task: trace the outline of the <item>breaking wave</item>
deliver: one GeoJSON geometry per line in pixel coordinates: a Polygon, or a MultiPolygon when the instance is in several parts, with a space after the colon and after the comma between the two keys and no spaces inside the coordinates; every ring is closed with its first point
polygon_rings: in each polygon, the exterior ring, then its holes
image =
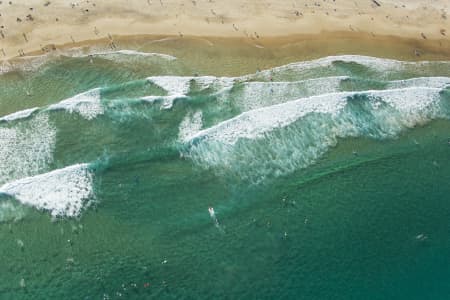
{"type": "MultiPolygon", "coordinates": [[[[88,164],[78,164],[46,173],[30,177],[20,179],[7,183],[0,187],[0,193],[13,197],[22,204],[34,207],[40,210],[49,211],[53,217],[74,217],[79,216],[84,207],[88,206],[91,202],[93,198],[93,174],[90,170],[88,164]]],[[[4,213],[11,210],[11,205],[6,202],[0,209],[4,213]],[[6,209],[8,210],[1,209],[2,207],[6,209]]]]}
{"type": "Polygon", "coordinates": [[[20,111],[1,117],[0,118],[0,122],[9,122],[22,119],[25,119],[29,117],[37,111],[40,109],[38,107],[34,107],[34,108],[27,109],[20,111]]]}
{"type": "Polygon", "coordinates": [[[449,118],[448,103],[450,99],[441,94],[441,88],[411,87],[407,88],[377,91],[351,92],[334,93],[309,97],[248,111],[195,134],[186,144],[183,154],[202,167],[212,168],[218,172],[230,172],[245,180],[257,183],[267,178],[286,175],[298,169],[304,168],[313,163],[329,149],[337,144],[339,138],[352,137],[368,137],[376,139],[394,138],[405,129],[424,124],[434,118],[449,118]]]}
{"type": "Polygon", "coordinates": [[[70,98],[51,105],[46,109],[51,110],[64,110],[70,113],[77,113],[86,119],[90,120],[104,113],[104,108],[101,103],[100,89],[96,88],[98,89],[93,89],[70,98]]]}

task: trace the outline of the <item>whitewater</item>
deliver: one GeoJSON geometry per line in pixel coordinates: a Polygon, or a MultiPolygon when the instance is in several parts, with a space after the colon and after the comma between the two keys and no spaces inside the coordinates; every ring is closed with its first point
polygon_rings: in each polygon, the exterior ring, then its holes
{"type": "MultiPolygon", "coordinates": [[[[180,156],[191,161],[200,168],[211,169],[219,176],[234,176],[253,184],[261,184],[272,178],[284,176],[313,164],[343,138],[366,137],[378,140],[394,138],[406,130],[423,125],[435,119],[448,119],[450,76],[431,76],[434,69],[449,66],[449,62],[410,62],[351,55],[327,57],[311,61],[294,63],[237,77],[157,75],[111,85],[98,85],[64,99],[52,98],[50,93],[47,105],[29,107],[0,117],[1,192],[14,198],[23,204],[48,212],[54,216],[72,217],[80,215],[83,207],[94,198],[93,185],[94,176],[88,169],[87,159],[92,164],[107,154],[114,157],[120,156],[123,151],[131,152],[150,147],[169,147],[179,152],[180,156]],[[126,137],[117,137],[121,150],[115,148],[113,135],[107,140],[99,132],[85,138],[79,149],[98,143],[95,155],[83,160],[73,160],[70,165],[59,163],[55,158],[58,154],[58,134],[64,134],[58,127],[66,128],[93,121],[99,129],[125,125],[129,122],[147,122],[149,130],[157,130],[152,123],[157,118],[169,119],[168,136],[161,136],[150,145],[142,145],[126,149],[126,137]],[[75,115],[69,119],[63,119],[64,114],[75,115]]],[[[169,55],[122,50],[115,52],[72,53],[71,59],[91,59],[95,57],[106,57],[113,62],[122,64],[126,58],[171,61],[177,59],[169,55]]],[[[39,56],[34,63],[40,66],[50,63],[39,56]]],[[[28,66],[34,62],[27,62],[22,72],[31,72],[28,66]]]]}

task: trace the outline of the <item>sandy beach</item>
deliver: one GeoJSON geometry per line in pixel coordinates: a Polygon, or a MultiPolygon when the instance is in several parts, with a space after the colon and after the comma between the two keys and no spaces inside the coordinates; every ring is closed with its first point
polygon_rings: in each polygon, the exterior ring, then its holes
{"type": "Polygon", "coordinates": [[[252,43],[256,46],[272,42],[276,39],[292,40],[319,39],[326,41],[335,33],[354,41],[365,39],[390,39],[395,42],[400,39],[407,39],[411,45],[411,53],[416,47],[429,48],[435,52],[450,53],[450,23],[448,13],[450,3],[444,0],[432,1],[405,0],[401,1],[385,0],[375,1],[371,0],[363,1],[335,0],[311,1],[286,0],[280,1],[239,0],[219,1],[208,0],[188,1],[175,0],[83,1],[54,1],[32,0],[30,1],[0,1],[0,56],[3,61],[18,56],[27,56],[38,51],[51,51],[55,49],[74,47],[81,44],[101,42],[112,48],[117,47],[117,40],[132,36],[163,38],[169,36],[180,38],[197,37],[235,38],[241,42],[252,43]]]}

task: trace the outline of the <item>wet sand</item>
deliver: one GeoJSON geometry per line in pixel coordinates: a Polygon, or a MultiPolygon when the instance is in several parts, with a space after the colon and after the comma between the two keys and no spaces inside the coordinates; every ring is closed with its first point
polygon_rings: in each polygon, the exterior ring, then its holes
{"type": "MultiPolygon", "coordinates": [[[[450,60],[450,41],[429,41],[425,43],[414,39],[379,36],[375,37],[362,33],[332,32],[319,35],[301,35],[272,38],[261,38],[257,43],[244,38],[200,37],[172,37],[147,35],[115,37],[116,50],[125,49],[143,52],[167,54],[177,57],[180,63],[184,64],[187,70],[195,70],[194,74],[183,75],[195,75],[236,76],[253,73],[257,71],[303,60],[309,60],[334,55],[364,55],[408,61],[433,60],[450,60]]],[[[58,46],[56,50],[46,53],[39,51],[29,52],[29,56],[13,58],[0,64],[0,72],[4,65],[6,69],[23,68],[29,68],[55,56],[63,55],[70,56],[86,55],[92,53],[111,51],[108,39],[80,42],[58,46]]]]}

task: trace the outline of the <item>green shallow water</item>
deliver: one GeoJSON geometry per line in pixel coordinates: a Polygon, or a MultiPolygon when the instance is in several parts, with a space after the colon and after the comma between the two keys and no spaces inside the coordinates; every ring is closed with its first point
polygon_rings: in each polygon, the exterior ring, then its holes
{"type": "MultiPolygon", "coordinates": [[[[0,185],[82,163],[88,163],[93,177],[91,185],[81,187],[91,191],[77,217],[61,214],[52,218],[52,209],[40,210],[19,201],[36,203],[50,194],[24,193],[34,185],[22,185],[18,194],[0,196],[0,299],[386,299],[447,299],[450,294],[450,196],[450,152],[449,91],[445,81],[432,96],[421,90],[434,88],[435,80],[407,83],[408,93],[396,94],[404,106],[394,106],[388,89],[403,88],[396,80],[424,77],[450,77],[448,63],[436,63],[431,66],[377,69],[385,60],[365,64],[338,60],[332,64],[312,69],[301,68],[257,73],[252,78],[239,78],[224,88],[217,83],[204,87],[199,79],[190,79],[188,95],[176,99],[171,108],[164,107],[164,99],[149,102],[138,100],[145,96],[163,96],[171,92],[146,77],[161,75],[192,75],[193,71],[183,65],[183,61],[140,58],[139,62],[96,61],[91,67],[86,57],[50,62],[33,72],[19,72],[0,75],[0,115],[39,105],[41,109],[28,118],[0,123],[0,135],[2,139],[0,185]],[[356,96],[344,96],[345,106],[336,114],[314,111],[281,126],[280,112],[272,110],[274,105],[322,94],[313,101],[330,101],[334,93],[358,90],[356,96]],[[45,111],[47,106],[100,86],[100,114],[95,104],[80,108],[45,111]],[[328,87],[324,82],[314,85],[308,80],[325,76],[349,76],[328,87]],[[419,104],[437,96],[429,106],[402,111],[418,97],[419,104]],[[64,69],[68,77],[64,82],[48,76],[64,69]],[[28,100],[20,101],[24,82],[32,94],[28,100]],[[228,144],[222,136],[227,132],[238,137],[235,144],[228,144]],[[259,118],[274,118],[265,132],[259,118]],[[387,90],[389,95],[371,95],[367,90],[387,90]],[[250,125],[238,116],[253,116],[250,125]],[[208,214],[208,207],[214,207],[216,219],[208,214]],[[192,138],[200,129],[212,130],[192,138]],[[49,147],[34,147],[40,143],[49,147]]],[[[46,178],[38,187],[59,190],[74,183],[46,178]]],[[[59,201],[75,196],[62,193],[46,202],[59,201]]],[[[176,79],[175,87],[183,86],[182,80],[176,79]]],[[[295,110],[304,109],[303,101],[295,110]]]]}

